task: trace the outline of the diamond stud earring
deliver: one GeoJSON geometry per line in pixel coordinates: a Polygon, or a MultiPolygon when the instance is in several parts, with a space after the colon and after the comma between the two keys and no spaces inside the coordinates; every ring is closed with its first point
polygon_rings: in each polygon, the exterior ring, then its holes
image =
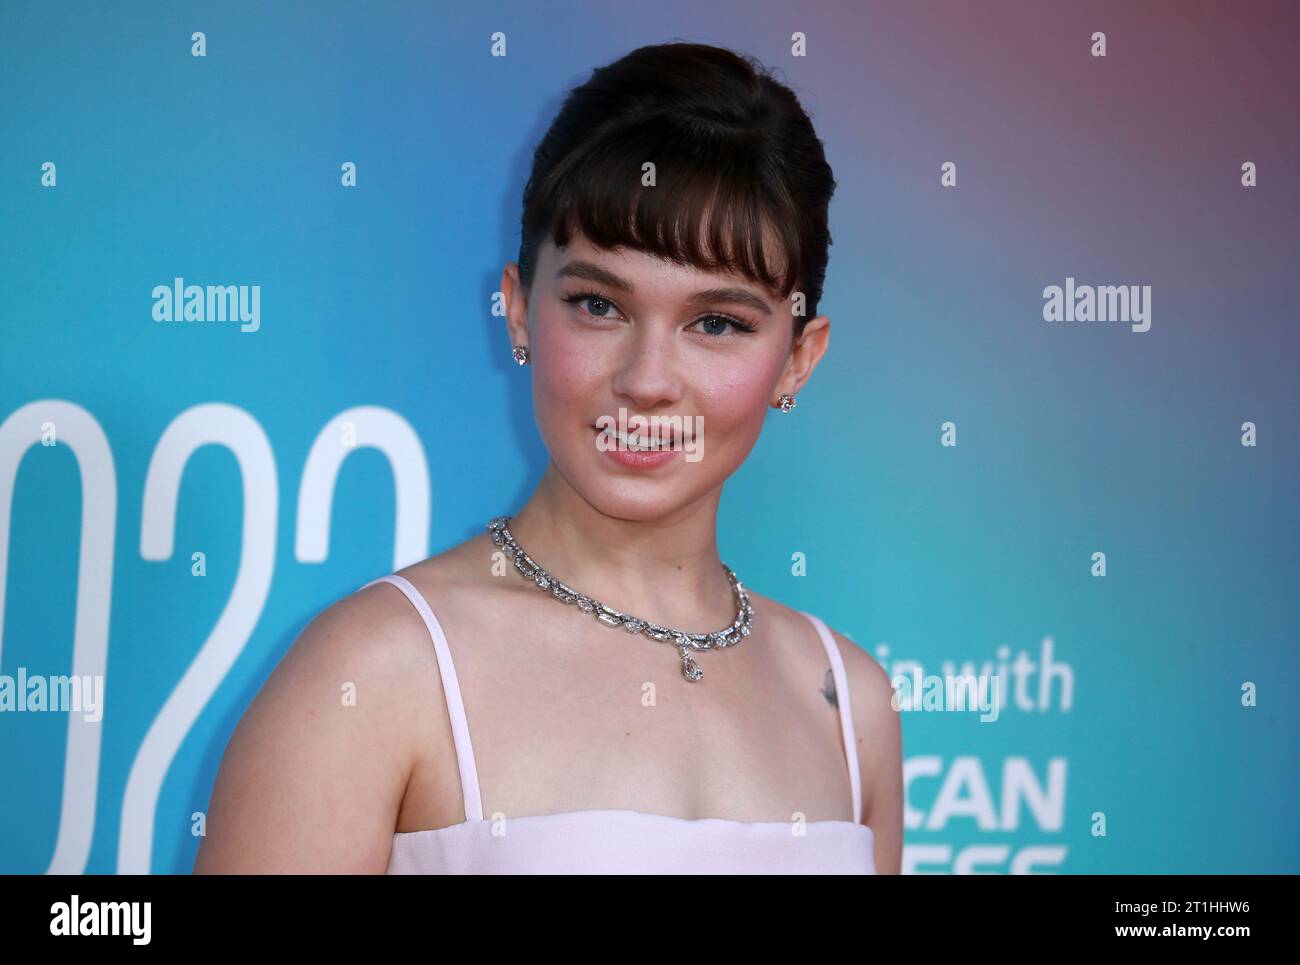
{"type": "Polygon", "coordinates": [[[783,413],[789,413],[796,405],[796,400],[793,396],[783,393],[778,400],[778,405],[783,413]]]}
{"type": "Polygon", "coordinates": [[[527,346],[517,345],[513,347],[512,354],[517,363],[522,366],[529,363],[529,352],[527,346]]]}

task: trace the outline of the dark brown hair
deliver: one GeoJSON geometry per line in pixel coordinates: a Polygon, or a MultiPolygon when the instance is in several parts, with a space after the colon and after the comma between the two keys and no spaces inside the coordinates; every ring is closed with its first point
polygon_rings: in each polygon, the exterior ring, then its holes
{"type": "Polygon", "coordinates": [[[598,248],[634,248],[707,271],[734,271],[788,299],[796,289],[805,294],[805,313],[795,319],[794,336],[817,314],[831,241],[827,208],[836,183],[811,122],[792,90],[772,77],[754,58],[704,44],[674,42],[638,48],[611,64],[594,70],[589,80],[571,91],[534,153],[531,173],[525,188],[518,264],[524,291],[531,291],[538,246],[548,232],[556,246],[565,246],[576,228],[598,248]],[[770,265],[763,250],[764,224],[784,250],[784,265],[770,265]],[[642,164],[654,162],[657,187],[642,187],[642,164]]]}

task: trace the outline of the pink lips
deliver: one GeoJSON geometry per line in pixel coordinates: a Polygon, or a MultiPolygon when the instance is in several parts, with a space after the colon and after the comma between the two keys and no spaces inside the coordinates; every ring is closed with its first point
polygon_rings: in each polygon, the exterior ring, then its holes
{"type": "Polygon", "coordinates": [[[666,465],[672,461],[678,451],[674,450],[635,452],[637,451],[615,449],[604,453],[617,464],[626,468],[644,470],[653,469],[666,465]]]}
{"type": "MultiPolygon", "coordinates": [[[[672,447],[659,450],[639,451],[616,447],[600,453],[608,457],[617,465],[627,469],[646,470],[658,468],[669,464],[679,452],[672,447]]],[[[660,445],[671,447],[675,439],[675,434],[670,431],[660,441],[660,445]]],[[[593,430],[599,435],[603,430],[593,426],[593,430]]]]}

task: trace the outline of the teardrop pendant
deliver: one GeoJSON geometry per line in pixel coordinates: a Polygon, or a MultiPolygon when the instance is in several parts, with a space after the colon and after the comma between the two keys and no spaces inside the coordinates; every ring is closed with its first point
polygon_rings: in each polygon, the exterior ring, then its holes
{"type": "Polygon", "coordinates": [[[683,663],[682,668],[683,675],[688,681],[693,682],[699,681],[703,675],[703,671],[698,666],[692,656],[684,646],[680,650],[683,663]]]}

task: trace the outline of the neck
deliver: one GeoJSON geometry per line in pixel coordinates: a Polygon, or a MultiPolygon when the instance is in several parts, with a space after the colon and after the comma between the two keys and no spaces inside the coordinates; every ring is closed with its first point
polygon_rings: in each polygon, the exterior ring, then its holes
{"type": "Polygon", "coordinates": [[[609,516],[594,507],[563,479],[552,461],[527,504],[508,522],[512,534],[532,559],[555,577],[574,589],[617,610],[663,625],[691,632],[709,632],[731,623],[736,615],[735,598],[716,547],[716,514],[720,488],[698,501],[653,519],[635,520],[609,516]]]}

